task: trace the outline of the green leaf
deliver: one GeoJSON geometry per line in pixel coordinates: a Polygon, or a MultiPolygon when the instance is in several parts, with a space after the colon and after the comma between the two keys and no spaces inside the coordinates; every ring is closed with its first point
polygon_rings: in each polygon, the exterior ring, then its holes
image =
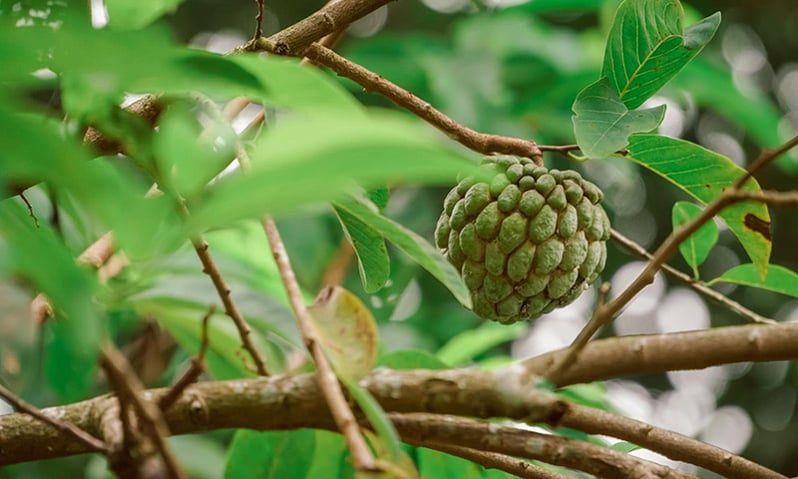
{"type": "Polygon", "coordinates": [[[607,77],[622,102],[629,108],[636,108],[666,84],[694,58],[713,37],[720,23],[721,16],[718,12],[702,20],[683,31],[683,11],[679,0],[626,0],[619,6],[608,38],[601,75],[607,77]]]}
{"type": "Polygon", "coordinates": [[[459,302],[470,309],[471,305],[470,294],[458,272],[441,254],[437,249],[424,239],[400,224],[378,213],[369,205],[350,197],[334,204],[335,206],[348,212],[381,233],[388,240],[394,244],[449,289],[459,302]]]}
{"type": "Polygon", "coordinates": [[[629,453],[637,450],[641,447],[629,442],[622,441],[614,444],[609,448],[617,451],[625,453],[629,453]]]}
{"type": "Polygon", "coordinates": [[[397,350],[384,354],[377,362],[377,367],[385,367],[397,370],[422,369],[445,369],[450,367],[433,354],[423,350],[397,350]]]}
{"type": "Polygon", "coordinates": [[[517,11],[527,13],[533,13],[537,14],[542,13],[580,11],[595,11],[599,9],[605,0],[536,0],[522,3],[522,4],[509,7],[506,9],[507,13],[517,11]]]}
{"type": "Polygon", "coordinates": [[[228,165],[234,160],[237,150],[238,138],[231,125],[222,116],[215,105],[209,107],[208,102],[198,105],[180,101],[171,102],[158,119],[158,129],[153,139],[153,149],[159,165],[160,176],[158,180],[182,196],[189,198],[193,196],[228,165]]]}
{"type": "MultiPolygon", "coordinates": [[[[636,162],[660,175],[702,203],[709,203],[744,175],[745,171],[728,158],[690,142],[652,134],[639,134],[631,137],[626,158],[636,162]]],[[[770,225],[770,216],[766,206],[760,202],[749,201],[733,205],[723,210],[719,215],[737,237],[762,275],[766,274],[772,245],[770,225]]],[[[755,179],[751,178],[742,187],[742,191],[762,191],[755,179]]]]}
{"type": "Polygon", "coordinates": [[[417,448],[416,453],[420,473],[422,478],[447,478],[470,479],[483,479],[482,468],[474,463],[464,459],[437,451],[424,448],[417,448]]]}
{"type": "MultiPolygon", "coordinates": [[[[145,298],[132,300],[132,306],[139,316],[153,318],[173,336],[182,349],[193,355],[199,351],[202,335],[202,319],[207,313],[209,306],[170,298],[145,298]]],[[[208,329],[209,341],[205,359],[212,376],[220,380],[257,376],[246,366],[245,361],[250,361],[248,354],[242,349],[240,336],[232,320],[223,313],[217,310],[209,320],[208,329]]],[[[253,330],[250,337],[258,350],[262,353],[269,369],[274,372],[282,371],[282,359],[271,343],[267,342],[257,330],[253,330]]],[[[214,302],[212,298],[209,302],[214,302]]]]}
{"type": "MultiPolygon", "coordinates": [[[[700,228],[679,246],[681,253],[685,260],[693,269],[695,278],[699,278],[698,268],[706,259],[711,250],[717,242],[719,233],[718,228],[714,221],[709,221],[700,228]]],[[[681,201],[674,204],[672,211],[672,225],[674,230],[683,225],[689,222],[701,214],[702,209],[693,203],[689,202],[681,201]]]]}
{"type": "Polygon", "coordinates": [[[790,296],[798,298],[798,274],[795,272],[783,266],[771,264],[768,269],[767,276],[763,279],[760,273],[760,269],[752,263],[745,263],[737,266],[725,272],[719,277],[714,279],[708,283],[710,285],[718,283],[732,283],[764,289],[790,296]]]}
{"type": "Polygon", "coordinates": [[[343,438],[340,434],[322,430],[315,430],[315,446],[313,458],[305,479],[344,479],[344,461],[348,451],[346,444],[343,438]]]}
{"type": "Polygon", "coordinates": [[[195,207],[188,224],[193,232],[229,224],[234,221],[267,213],[277,214],[296,209],[300,206],[339,198],[352,189],[355,182],[366,188],[392,181],[435,183],[452,183],[458,172],[475,167],[471,162],[443,146],[417,123],[395,115],[372,115],[368,117],[340,112],[334,115],[320,114],[314,117],[280,122],[261,136],[251,151],[252,167],[246,174],[232,175],[210,188],[208,197],[195,207]]]}
{"type": "Polygon", "coordinates": [[[335,207],[335,212],[343,228],[345,234],[356,254],[358,262],[358,267],[364,290],[369,293],[377,292],[385,285],[390,276],[390,260],[384,238],[381,234],[365,223],[343,210],[335,207]]]}
{"type": "Polygon", "coordinates": [[[337,376],[348,378],[353,381],[358,381],[371,371],[376,361],[378,336],[375,320],[366,306],[353,294],[344,288],[336,286],[324,288],[319,294],[315,301],[308,309],[312,319],[318,339],[337,376]]]}
{"type": "Polygon", "coordinates": [[[246,479],[255,478],[262,479],[305,478],[310,469],[314,456],[316,435],[313,430],[303,429],[276,432],[272,431],[261,432],[243,429],[239,429],[236,433],[230,446],[224,475],[224,479],[246,479]]]}
{"type": "Polygon", "coordinates": [[[122,30],[133,29],[138,29],[146,26],[166,13],[174,12],[183,0],[152,0],[148,1],[126,0],[106,0],[105,5],[108,13],[109,27],[122,30]]]}
{"type": "Polygon", "coordinates": [[[44,224],[37,226],[17,199],[13,198],[0,202],[0,239],[4,239],[9,252],[7,260],[9,268],[29,280],[35,288],[46,295],[55,310],[56,317],[46,322],[45,328],[49,329],[45,368],[49,383],[67,402],[83,399],[95,381],[99,346],[104,330],[101,316],[94,303],[96,283],[92,275],[76,265],[73,257],[49,226],[44,224]]]}
{"type": "Polygon", "coordinates": [[[485,322],[477,328],[460,333],[451,339],[441,347],[436,356],[444,363],[454,367],[466,364],[476,356],[485,352],[497,346],[520,337],[528,330],[528,323],[520,322],[508,325],[492,322],[485,322]]]}
{"type": "Polygon", "coordinates": [[[606,411],[610,410],[606,397],[606,388],[603,383],[597,382],[585,384],[577,384],[558,389],[556,392],[557,395],[568,401],[585,406],[606,411]]]}
{"type": "Polygon", "coordinates": [[[348,115],[365,114],[363,106],[339,84],[328,75],[313,66],[301,64],[298,59],[273,56],[265,56],[254,54],[244,54],[230,57],[230,61],[242,67],[252,74],[265,86],[259,99],[269,106],[282,107],[310,114],[316,114],[321,111],[344,113],[348,115]]]}
{"type": "Polygon", "coordinates": [[[572,108],[575,114],[572,119],[576,141],[584,155],[590,158],[603,158],[625,147],[628,143],[629,136],[635,133],[651,131],[659,125],[664,117],[665,109],[664,105],[648,109],[630,111],[621,99],[605,77],[583,89],[577,96],[572,108]]]}

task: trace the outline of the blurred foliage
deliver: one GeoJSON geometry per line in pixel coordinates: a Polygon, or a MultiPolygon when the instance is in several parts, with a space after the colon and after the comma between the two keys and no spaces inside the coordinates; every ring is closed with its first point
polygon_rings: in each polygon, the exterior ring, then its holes
{"type": "MultiPolygon", "coordinates": [[[[0,201],[0,377],[28,400],[43,407],[107,392],[94,367],[97,344],[106,336],[121,345],[151,387],[172,383],[200,343],[200,321],[215,293],[185,239],[202,231],[254,332],[255,340],[277,371],[306,367],[287,354],[300,343],[271,255],[254,217],[274,212],[307,298],[313,298],[344,237],[355,243],[359,266],[349,266],[343,284],[369,307],[378,327],[379,366],[432,368],[473,364],[491,367],[512,361],[510,345],[529,334],[531,326],[485,324],[459,304],[469,301],[463,285],[429,244],[445,189],[418,185],[450,185],[475,155],[447,142],[403,114],[382,112],[389,102],[349,82],[283,60],[222,57],[183,45],[226,51],[246,40],[254,28],[254,2],[158,1],[149,9],[132,8],[130,2],[108,2],[109,27],[91,29],[86,3],[51,0],[0,0],[0,61],[13,67],[0,69],[0,152],[0,182],[0,192],[9,193],[19,184],[44,183],[27,191],[38,226],[18,199],[0,201]],[[255,164],[250,175],[225,177],[205,187],[237,153],[237,136],[221,115],[220,102],[241,95],[266,104],[277,123],[246,147],[255,164]],[[118,276],[101,285],[71,260],[110,228],[132,261],[118,276]],[[162,93],[170,105],[155,131],[119,107],[129,93],[162,93]],[[88,124],[126,145],[128,155],[99,158],[79,141],[88,124]],[[33,331],[26,312],[32,295],[42,291],[56,304],[56,319],[33,331]],[[372,192],[346,197],[352,176],[372,192]],[[153,178],[161,183],[164,195],[144,198],[153,178]],[[152,340],[152,321],[170,334],[152,340]],[[176,213],[178,204],[188,204],[188,220],[176,213]]],[[[346,37],[339,48],[344,55],[418,95],[457,120],[479,131],[532,138],[542,144],[574,143],[571,106],[581,90],[598,79],[616,0],[531,1],[504,9],[476,1],[429,2],[392,3],[386,18],[375,14],[352,27],[367,38],[346,37]]],[[[693,141],[741,163],[795,133],[798,32],[788,26],[798,22],[794,1],[693,1],[687,9],[686,26],[721,9],[724,20],[714,41],[643,107],[668,106],[659,132],[693,141]]],[[[243,432],[174,438],[178,457],[204,459],[193,477],[250,477],[253,469],[271,477],[324,477],[330,469],[354,477],[340,437],[325,432],[259,433],[243,432]],[[279,453],[294,443],[305,445],[313,464],[279,453]],[[269,464],[268,453],[286,460],[269,464]]],[[[718,391],[717,404],[739,404],[752,416],[757,427],[745,455],[788,474],[798,475],[796,396],[798,373],[794,365],[755,365],[718,391]]],[[[634,163],[615,158],[581,164],[553,155],[545,160],[551,166],[577,169],[604,189],[615,228],[651,249],[672,230],[672,205],[690,196],[634,163]]],[[[731,287],[723,291],[764,315],[793,319],[796,306],[770,290],[783,291],[798,263],[791,239],[798,236],[798,224],[781,211],[773,211],[773,262],[787,278],[759,289],[731,287]]],[[[236,330],[218,312],[211,321],[210,376],[219,379],[252,375],[241,360],[236,330]]],[[[104,463],[93,458],[70,458],[5,468],[1,477],[106,477],[104,463]]],[[[749,260],[731,230],[723,229],[705,260],[673,263],[708,280],[749,260]]],[[[433,450],[407,450],[423,477],[502,477],[433,450]]],[[[319,2],[268,2],[264,30],[267,35],[300,19],[325,3],[319,2]]],[[[789,155],[759,177],[763,188],[793,189],[798,157],[789,155]]],[[[562,392],[572,400],[606,409],[603,385],[589,385],[562,392]]],[[[742,265],[720,282],[760,285],[750,266],[742,265]]],[[[605,280],[632,257],[611,246],[605,280]]],[[[738,316],[710,304],[713,326],[740,322],[738,316]]],[[[663,375],[640,379],[652,391],[670,390],[669,379],[663,375]]]]}

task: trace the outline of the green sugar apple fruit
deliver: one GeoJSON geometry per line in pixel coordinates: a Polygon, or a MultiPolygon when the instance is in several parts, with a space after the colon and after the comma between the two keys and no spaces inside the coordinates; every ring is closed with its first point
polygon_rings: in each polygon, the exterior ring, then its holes
{"type": "Polygon", "coordinates": [[[435,235],[436,245],[461,274],[471,294],[474,312],[484,318],[506,323],[532,319],[572,302],[597,278],[606,264],[606,242],[610,235],[609,218],[600,204],[603,194],[597,186],[583,179],[578,172],[551,170],[536,165],[529,159],[510,156],[493,156],[485,159],[481,167],[489,170],[493,176],[488,182],[465,178],[445,197],[444,210],[437,224],[435,235]]]}

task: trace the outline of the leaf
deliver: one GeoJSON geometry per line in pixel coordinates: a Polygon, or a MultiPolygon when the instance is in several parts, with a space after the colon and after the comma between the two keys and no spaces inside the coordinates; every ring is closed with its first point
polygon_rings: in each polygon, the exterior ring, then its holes
{"type": "MultiPolygon", "coordinates": [[[[717,242],[719,233],[718,228],[714,221],[709,221],[700,228],[683,242],[679,246],[680,251],[686,262],[691,266],[694,271],[694,276],[698,279],[698,266],[702,264],[706,259],[711,250],[717,242]]],[[[674,204],[672,211],[672,225],[674,230],[683,225],[689,222],[701,214],[702,209],[691,202],[680,201],[674,204]]]]}
{"type": "Polygon", "coordinates": [[[8,249],[7,267],[29,280],[35,288],[47,296],[57,315],[44,325],[49,331],[47,338],[46,370],[48,381],[55,391],[66,401],[82,400],[95,382],[99,346],[104,331],[101,315],[94,305],[94,294],[97,286],[91,274],[77,266],[72,255],[48,225],[42,224],[37,227],[16,198],[0,202],[0,239],[4,240],[8,249]]]}
{"type": "Polygon", "coordinates": [[[651,131],[659,125],[664,117],[665,105],[643,110],[630,111],[620,99],[605,77],[585,88],[578,94],[572,108],[575,114],[572,119],[576,141],[584,155],[590,158],[603,158],[625,147],[628,143],[629,136],[635,133],[651,131]]]}
{"type": "Polygon", "coordinates": [[[348,451],[346,444],[342,436],[339,434],[323,430],[315,430],[315,445],[313,458],[305,479],[343,479],[347,477],[343,475],[343,471],[344,461],[348,451]]]}
{"type": "Polygon", "coordinates": [[[398,350],[384,354],[377,362],[377,367],[385,367],[397,370],[422,369],[446,369],[450,367],[436,356],[424,350],[398,350]]]}
{"type": "Polygon", "coordinates": [[[361,104],[337,82],[314,66],[301,64],[298,59],[254,54],[244,54],[229,57],[231,61],[245,69],[256,77],[265,87],[261,92],[260,100],[271,106],[282,107],[310,114],[316,114],[322,111],[344,113],[348,115],[365,115],[365,110],[361,104]]]}
{"type": "Polygon", "coordinates": [[[771,264],[768,269],[767,276],[763,279],[760,273],[760,269],[752,263],[746,263],[734,267],[708,283],[710,285],[718,283],[732,283],[764,289],[790,296],[798,298],[798,274],[795,272],[783,266],[771,264]]]}
{"type": "Polygon", "coordinates": [[[194,208],[188,225],[193,232],[229,224],[234,221],[270,213],[276,215],[308,204],[337,199],[353,189],[355,182],[366,188],[392,181],[435,183],[451,183],[458,172],[475,167],[470,161],[446,148],[412,121],[395,115],[374,115],[367,117],[341,112],[335,114],[319,114],[314,117],[280,122],[261,136],[251,152],[252,168],[246,174],[229,176],[208,189],[209,196],[194,208]]]}
{"type": "Polygon", "coordinates": [[[437,451],[424,448],[416,448],[416,455],[420,473],[422,478],[447,478],[470,479],[483,479],[482,468],[474,463],[462,458],[437,451]]]}
{"type": "Polygon", "coordinates": [[[454,296],[460,303],[469,308],[471,304],[470,294],[458,272],[441,254],[438,250],[427,241],[398,223],[380,214],[362,202],[350,197],[335,203],[335,206],[348,212],[381,233],[388,240],[394,244],[426,270],[451,291],[454,296]]]}
{"type": "Polygon", "coordinates": [[[324,288],[319,294],[315,301],[308,309],[314,324],[318,339],[336,374],[340,377],[344,376],[353,381],[358,381],[372,370],[376,361],[378,335],[375,321],[370,312],[356,296],[344,288],[336,286],[324,288]]]}
{"type": "MultiPolygon", "coordinates": [[[[208,306],[171,298],[151,298],[137,299],[133,298],[132,305],[138,316],[155,318],[159,325],[168,331],[175,339],[182,349],[192,355],[198,353],[202,337],[202,318],[207,314],[208,306]]],[[[250,360],[249,355],[242,349],[240,336],[232,320],[219,310],[209,319],[208,330],[209,341],[205,359],[212,376],[220,380],[256,376],[244,362],[250,360]]],[[[267,342],[258,330],[253,330],[250,337],[258,350],[264,355],[267,365],[272,372],[282,371],[282,358],[271,343],[267,342]]]]}
{"type": "Polygon", "coordinates": [[[493,322],[485,322],[477,328],[463,332],[455,336],[442,346],[437,353],[437,358],[446,364],[455,367],[464,365],[476,356],[485,352],[496,346],[521,337],[528,329],[528,323],[520,322],[510,325],[506,325],[493,322]]]}
{"type": "Polygon", "coordinates": [[[365,223],[345,211],[338,208],[334,208],[346,236],[357,255],[359,271],[364,290],[369,293],[377,292],[385,285],[390,276],[390,260],[384,238],[381,234],[365,223]]]}
{"type": "Polygon", "coordinates": [[[625,453],[629,453],[639,449],[641,447],[629,442],[622,441],[614,444],[609,447],[612,449],[621,452],[625,453]]]}
{"type": "Polygon", "coordinates": [[[585,406],[606,411],[610,410],[606,397],[606,388],[603,383],[597,382],[592,383],[571,385],[557,390],[556,394],[562,398],[568,401],[585,406]]]}
{"type": "Polygon", "coordinates": [[[247,479],[254,478],[265,479],[304,478],[310,469],[315,448],[315,434],[313,430],[303,429],[276,432],[272,431],[261,432],[244,429],[240,429],[236,433],[230,446],[224,475],[224,479],[247,479]]]}
{"type": "Polygon", "coordinates": [[[367,390],[359,386],[356,382],[344,377],[340,377],[342,382],[351,396],[363,412],[376,433],[377,437],[371,440],[377,444],[371,444],[379,457],[386,459],[404,473],[399,477],[417,478],[418,474],[412,461],[402,449],[399,436],[394,426],[380,405],[367,390]]]}
{"type": "Polygon", "coordinates": [[[109,27],[114,29],[127,30],[139,29],[146,26],[162,16],[163,14],[175,11],[183,0],[151,0],[147,1],[129,0],[106,0],[105,5],[108,13],[109,27]]]}
{"type": "MultiPolygon", "coordinates": [[[[702,203],[707,205],[746,173],[728,158],[690,142],[652,134],[639,134],[631,137],[626,158],[636,162],[660,175],[702,203]]],[[[770,226],[770,216],[766,206],[759,202],[748,201],[736,204],[724,209],[718,216],[723,219],[738,239],[762,275],[766,274],[772,245],[770,226]]],[[[758,183],[752,177],[743,186],[742,191],[761,191],[758,183]]]]}
{"type": "Polygon", "coordinates": [[[606,76],[622,102],[630,109],[636,108],[666,84],[694,58],[713,37],[720,23],[721,15],[717,12],[684,30],[682,25],[684,13],[679,0],[626,0],[618,8],[607,42],[601,75],[606,76]]]}
{"type": "Polygon", "coordinates": [[[535,0],[512,6],[506,8],[507,13],[515,11],[538,14],[541,13],[581,11],[595,11],[599,9],[605,0],[535,0]]]}

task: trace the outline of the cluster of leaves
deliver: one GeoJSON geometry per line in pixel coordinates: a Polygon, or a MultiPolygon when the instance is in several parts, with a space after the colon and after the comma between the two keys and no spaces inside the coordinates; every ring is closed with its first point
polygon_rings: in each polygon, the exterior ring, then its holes
{"type": "MultiPolygon", "coordinates": [[[[384,294],[401,261],[389,254],[386,241],[444,285],[461,304],[469,306],[468,292],[456,272],[425,239],[385,214],[389,183],[451,184],[472,162],[411,119],[364,107],[335,80],[296,61],[251,55],[220,56],[177,45],[157,19],[179,3],[174,0],[149,2],[107,1],[109,26],[93,28],[85,11],[58,1],[0,9],[0,59],[0,190],[5,198],[31,184],[43,185],[30,191],[36,216],[57,204],[58,223],[34,222],[20,201],[11,197],[0,202],[0,274],[23,278],[49,298],[58,316],[44,325],[48,337],[44,355],[49,386],[64,401],[83,399],[95,391],[97,348],[106,338],[122,342],[147,318],[154,318],[182,348],[164,376],[168,378],[201,342],[201,319],[208,306],[211,283],[201,276],[188,240],[204,234],[214,255],[223,258],[236,295],[255,331],[252,337],[275,373],[286,369],[286,352],[302,348],[265,242],[254,219],[265,214],[283,216],[327,203],[357,255],[363,291],[384,294]],[[130,261],[122,275],[104,284],[73,259],[107,230],[130,261]],[[266,107],[274,119],[256,139],[238,135],[217,104],[241,96],[266,107]],[[162,112],[155,127],[119,106],[133,95],[157,95],[162,112]],[[89,125],[121,145],[122,155],[109,155],[82,141],[89,125]],[[219,176],[244,149],[251,160],[251,170],[219,176]],[[153,182],[159,185],[161,195],[146,195],[153,182]]],[[[585,158],[620,156],[650,168],[705,205],[743,174],[729,159],[691,143],[648,133],[661,123],[665,107],[640,109],[642,104],[667,84],[689,87],[698,99],[738,120],[763,143],[774,144],[771,108],[745,99],[739,108],[718,100],[718,90],[735,88],[712,64],[694,58],[717,30],[719,15],[713,15],[684,30],[680,3],[626,0],[614,17],[598,82],[590,59],[551,51],[538,40],[575,42],[530,15],[563,8],[564,2],[531,2],[494,15],[478,15],[457,23],[454,49],[423,39],[365,43],[352,53],[355,59],[427,95],[455,117],[479,129],[521,131],[505,117],[511,103],[543,137],[575,137],[585,158]],[[394,58],[423,44],[421,69],[405,68],[394,58]],[[478,91],[481,111],[469,111],[460,91],[478,91]],[[544,95],[529,92],[541,77],[560,85],[544,95]],[[387,46],[400,50],[385,63],[387,46]],[[495,56],[474,54],[485,48],[495,49],[495,56]],[[513,81],[498,81],[499,69],[513,81]]],[[[351,293],[337,289],[332,300],[314,307],[316,323],[337,372],[377,430],[374,440],[385,457],[403,467],[412,456],[422,476],[506,477],[450,456],[428,450],[403,448],[378,406],[356,384],[375,364],[395,368],[440,368],[464,365],[491,348],[524,334],[525,326],[501,327],[490,323],[452,337],[435,355],[418,351],[379,353],[373,317],[351,293]],[[351,327],[342,338],[339,324],[351,327]]],[[[238,431],[228,451],[225,477],[312,477],[352,477],[347,451],[340,437],[317,431],[263,433],[238,431]]],[[[716,279],[772,288],[795,295],[793,272],[772,266],[765,280],[771,247],[768,235],[743,220],[751,215],[769,224],[767,208],[746,202],[721,214],[753,260],[716,279]]],[[[207,360],[211,376],[222,379],[253,376],[241,359],[239,335],[220,312],[213,316],[207,360]]],[[[711,223],[682,247],[686,260],[696,269],[718,238],[711,223]]],[[[673,209],[674,226],[694,218],[701,208],[692,203],[678,203],[673,209]]],[[[572,399],[602,405],[600,387],[567,391],[572,399]]],[[[571,54],[603,41],[587,33],[571,54]]],[[[759,190],[753,179],[745,187],[759,190]]]]}

